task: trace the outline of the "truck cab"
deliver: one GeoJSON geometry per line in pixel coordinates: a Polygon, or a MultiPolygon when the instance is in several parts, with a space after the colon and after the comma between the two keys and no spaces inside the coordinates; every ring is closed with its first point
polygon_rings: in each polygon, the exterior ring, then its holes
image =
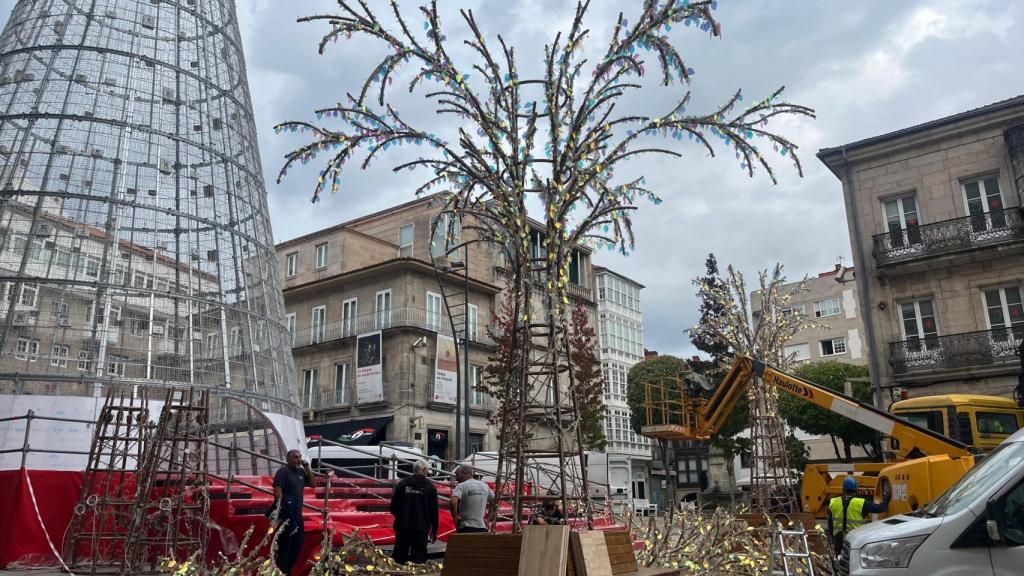
{"type": "Polygon", "coordinates": [[[927,428],[987,453],[994,449],[1015,432],[1024,427],[1024,411],[1012,400],[1000,397],[969,394],[946,394],[907,399],[893,403],[890,407],[891,413],[913,424],[927,428]]]}
{"type": "Polygon", "coordinates": [[[839,574],[857,576],[1008,576],[1021,574],[1024,566],[1024,429],[1013,434],[937,499],[916,512],[899,515],[867,524],[849,533],[839,559],[839,574]]]}

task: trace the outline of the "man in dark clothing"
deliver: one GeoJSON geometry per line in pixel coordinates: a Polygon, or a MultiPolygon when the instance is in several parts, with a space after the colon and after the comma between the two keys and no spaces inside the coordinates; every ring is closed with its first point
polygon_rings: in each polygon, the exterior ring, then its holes
{"type": "Polygon", "coordinates": [[[400,481],[394,490],[389,509],[394,517],[395,542],[392,557],[398,563],[411,562],[421,564],[427,561],[427,541],[436,542],[439,523],[438,512],[438,498],[436,488],[427,477],[428,463],[421,458],[414,463],[414,474],[400,481]]]}
{"type": "Polygon", "coordinates": [[[850,531],[867,523],[867,515],[887,512],[889,504],[889,494],[883,494],[884,501],[878,504],[856,495],[858,484],[857,479],[853,476],[847,476],[843,482],[843,495],[835,497],[830,500],[828,512],[828,533],[833,536],[834,552],[837,556],[841,553],[846,535],[850,531]]]}
{"type": "Polygon", "coordinates": [[[530,525],[559,525],[564,523],[564,518],[561,510],[553,500],[544,500],[540,511],[534,514],[530,521],[530,525]]]}
{"type": "Polygon", "coordinates": [[[305,487],[314,485],[314,478],[309,464],[302,459],[300,451],[292,449],[286,454],[287,465],[280,468],[274,476],[273,487],[275,500],[273,508],[277,511],[278,532],[275,564],[286,575],[290,575],[303,545],[304,527],[302,517],[303,491],[305,487]]]}

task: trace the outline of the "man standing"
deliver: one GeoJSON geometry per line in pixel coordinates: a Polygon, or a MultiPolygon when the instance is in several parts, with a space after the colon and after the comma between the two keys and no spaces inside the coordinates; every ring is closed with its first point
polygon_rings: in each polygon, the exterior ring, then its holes
{"type": "Polygon", "coordinates": [[[834,552],[837,556],[841,553],[846,534],[850,531],[866,523],[867,514],[883,513],[887,511],[889,503],[889,496],[884,494],[884,501],[879,504],[867,501],[865,498],[856,496],[858,484],[855,476],[847,476],[843,482],[843,495],[831,498],[828,509],[828,531],[833,536],[834,552]]]}
{"type": "Polygon", "coordinates": [[[302,459],[300,450],[292,449],[286,455],[287,465],[280,468],[274,476],[273,487],[275,500],[274,507],[278,514],[277,520],[280,530],[277,536],[277,549],[274,563],[286,575],[290,575],[302,548],[304,532],[302,516],[303,493],[305,486],[314,486],[314,477],[309,464],[302,459]]]}
{"type": "Polygon", "coordinates": [[[421,564],[427,561],[427,541],[436,542],[439,523],[438,514],[438,499],[436,489],[427,477],[428,464],[424,459],[418,459],[414,464],[414,474],[400,481],[395,488],[389,509],[394,517],[395,542],[392,557],[398,563],[411,562],[421,564]]]}
{"type": "Polygon", "coordinates": [[[455,520],[458,533],[487,532],[487,527],[484,519],[488,503],[493,501],[494,495],[489,486],[484,482],[473,478],[472,470],[465,466],[459,466],[455,471],[455,477],[458,484],[453,491],[450,501],[450,509],[452,516],[455,520]]]}

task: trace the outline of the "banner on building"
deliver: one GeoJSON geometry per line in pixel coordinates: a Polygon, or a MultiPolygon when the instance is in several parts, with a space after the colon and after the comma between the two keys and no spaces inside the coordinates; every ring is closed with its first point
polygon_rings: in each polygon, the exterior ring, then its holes
{"type": "Polygon", "coordinates": [[[458,385],[457,377],[458,373],[458,367],[456,359],[456,348],[455,340],[451,337],[438,334],[436,340],[436,353],[434,383],[433,402],[455,405],[458,385]]]}
{"type": "Polygon", "coordinates": [[[380,330],[372,333],[357,336],[356,352],[357,358],[356,383],[357,403],[362,404],[384,401],[382,370],[382,334],[380,330]]]}

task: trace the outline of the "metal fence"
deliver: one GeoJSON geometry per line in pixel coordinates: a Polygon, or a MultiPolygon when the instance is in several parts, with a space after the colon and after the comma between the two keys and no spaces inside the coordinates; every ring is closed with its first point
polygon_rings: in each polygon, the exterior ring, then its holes
{"type": "Polygon", "coordinates": [[[967,249],[1024,240],[1024,220],[1019,209],[1015,207],[922,225],[910,226],[901,230],[896,230],[873,236],[873,254],[879,265],[939,255],[967,249]]]}
{"type": "Polygon", "coordinates": [[[1016,362],[1018,358],[1017,354],[1024,335],[1024,327],[1015,327],[929,337],[890,343],[889,362],[895,373],[899,374],[920,371],[989,366],[1003,363],[1016,362]]]}

